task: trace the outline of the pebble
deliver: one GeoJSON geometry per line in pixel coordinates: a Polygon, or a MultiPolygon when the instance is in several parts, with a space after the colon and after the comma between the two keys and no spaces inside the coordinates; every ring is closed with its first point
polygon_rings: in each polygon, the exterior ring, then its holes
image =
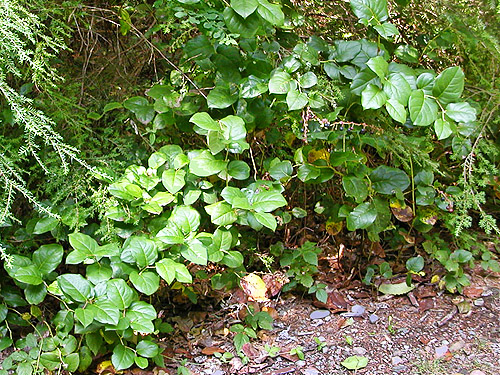
{"type": "Polygon", "coordinates": [[[319,371],[317,369],[313,368],[307,368],[301,371],[304,373],[302,374],[307,375],[321,375],[319,371]]]}
{"type": "Polygon", "coordinates": [[[362,316],[365,312],[366,310],[364,306],[360,305],[355,305],[351,307],[351,312],[344,313],[342,314],[343,316],[352,317],[357,317],[362,316]]]}
{"type": "Polygon", "coordinates": [[[479,370],[475,370],[471,372],[470,375],[486,375],[485,373],[479,370]]]}
{"type": "Polygon", "coordinates": [[[220,370],[216,370],[216,371],[211,374],[214,375],[222,375],[226,374],[224,372],[220,370]]]}
{"type": "Polygon", "coordinates": [[[313,311],[310,315],[310,319],[314,320],[317,319],[321,319],[325,318],[330,315],[330,311],[328,310],[315,310],[317,311],[313,311]]]}
{"type": "Polygon", "coordinates": [[[371,314],[369,317],[369,319],[370,323],[374,324],[375,323],[379,320],[379,317],[375,314],[371,314]]]}
{"type": "Polygon", "coordinates": [[[450,352],[456,352],[464,348],[466,344],[462,339],[451,344],[449,348],[450,352]]]}
{"type": "Polygon", "coordinates": [[[403,359],[402,358],[398,356],[395,356],[391,358],[392,364],[394,366],[399,365],[402,361],[403,363],[403,359]]]}
{"type": "Polygon", "coordinates": [[[360,356],[364,356],[367,352],[367,350],[365,348],[361,347],[354,347],[352,350],[353,353],[360,356]]]}
{"type": "Polygon", "coordinates": [[[398,365],[394,367],[393,366],[393,371],[396,371],[394,372],[399,373],[407,370],[407,366],[403,365],[398,365]]]}
{"type": "Polygon", "coordinates": [[[483,298],[479,298],[475,300],[474,301],[474,305],[477,306],[483,306],[484,304],[484,300],[483,298]]]}
{"type": "Polygon", "coordinates": [[[403,351],[398,350],[393,352],[393,356],[398,357],[402,356],[403,355],[403,351]]]}
{"type": "Polygon", "coordinates": [[[436,347],[435,350],[436,358],[440,358],[446,356],[444,355],[448,352],[448,348],[449,349],[447,345],[442,345],[444,346],[436,347]]]}
{"type": "Polygon", "coordinates": [[[297,367],[303,367],[307,364],[306,363],[304,360],[300,360],[295,363],[297,367]]]}

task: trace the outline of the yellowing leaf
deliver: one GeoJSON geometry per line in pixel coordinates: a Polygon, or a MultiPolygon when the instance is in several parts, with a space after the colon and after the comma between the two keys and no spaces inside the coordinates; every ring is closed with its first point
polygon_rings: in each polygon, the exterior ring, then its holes
{"type": "Polygon", "coordinates": [[[308,160],[311,164],[312,163],[315,161],[320,159],[325,160],[329,160],[330,156],[330,153],[324,149],[319,149],[321,150],[311,150],[308,154],[308,160]]]}
{"type": "Polygon", "coordinates": [[[344,222],[342,221],[338,221],[336,222],[332,220],[328,220],[326,223],[325,227],[328,234],[334,236],[338,234],[343,228],[344,222]]]}
{"type": "Polygon", "coordinates": [[[240,280],[240,284],[245,294],[247,294],[250,300],[259,302],[263,302],[268,301],[267,294],[267,287],[265,283],[262,278],[254,273],[252,273],[247,275],[240,280]]]}

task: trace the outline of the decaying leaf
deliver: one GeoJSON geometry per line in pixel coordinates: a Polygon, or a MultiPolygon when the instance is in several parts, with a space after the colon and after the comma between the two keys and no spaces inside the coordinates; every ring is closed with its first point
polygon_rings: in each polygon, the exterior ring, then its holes
{"type": "Polygon", "coordinates": [[[290,281],[288,277],[282,272],[279,271],[272,274],[265,274],[262,278],[266,286],[267,290],[267,296],[272,297],[276,296],[281,290],[285,284],[286,284],[290,281]]]}
{"type": "Polygon", "coordinates": [[[340,233],[343,228],[344,224],[344,221],[334,221],[330,219],[326,222],[325,227],[325,228],[328,234],[334,236],[340,233]]]}
{"type": "Polygon", "coordinates": [[[373,254],[378,257],[383,258],[386,256],[385,251],[381,245],[380,242],[371,242],[370,245],[370,249],[372,253],[373,254]]]}
{"type": "Polygon", "coordinates": [[[468,286],[463,288],[463,295],[467,296],[466,297],[474,299],[480,297],[484,291],[484,289],[482,288],[472,286],[468,286]]]}
{"type": "Polygon", "coordinates": [[[203,349],[202,350],[202,354],[207,355],[212,355],[215,353],[224,353],[224,350],[218,347],[217,347],[211,346],[213,347],[206,347],[203,349]]]}
{"type": "Polygon", "coordinates": [[[402,295],[407,293],[414,289],[415,287],[414,285],[408,286],[403,280],[403,282],[395,284],[384,283],[379,286],[379,291],[384,294],[395,295],[402,295]]]}
{"type": "Polygon", "coordinates": [[[265,283],[261,277],[254,273],[252,273],[245,276],[240,280],[240,284],[242,288],[245,293],[249,298],[251,300],[259,302],[264,302],[269,300],[267,296],[267,287],[265,283]]]}
{"type": "Polygon", "coordinates": [[[391,201],[390,206],[391,210],[393,214],[399,221],[404,222],[408,222],[412,220],[414,216],[411,207],[401,203],[399,200],[396,199],[391,201]]]}

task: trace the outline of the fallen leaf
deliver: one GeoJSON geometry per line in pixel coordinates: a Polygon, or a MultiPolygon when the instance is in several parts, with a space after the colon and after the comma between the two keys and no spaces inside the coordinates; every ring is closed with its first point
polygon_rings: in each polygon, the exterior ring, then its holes
{"type": "Polygon", "coordinates": [[[277,311],[272,307],[268,306],[264,306],[262,309],[262,311],[267,312],[273,319],[274,320],[278,319],[279,315],[277,311]]]}
{"type": "Polygon", "coordinates": [[[463,287],[463,293],[466,297],[474,299],[480,297],[484,291],[484,289],[483,288],[473,287],[474,286],[463,287]]]}
{"type": "Polygon", "coordinates": [[[378,257],[383,258],[386,256],[385,251],[379,242],[372,242],[370,246],[370,249],[373,254],[378,257]]]}
{"type": "Polygon", "coordinates": [[[284,285],[290,281],[283,272],[279,272],[279,271],[272,274],[265,274],[262,278],[266,286],[267,290],[267,296],[270,297],[276,296],[280,292],[284,285]]]}
{"type": "Polygon", "coordinates": [[[345,222],[341,221],[334,221],[330,219],[326,222],[325,228],[328,234],[332,236],[335,236],[339,234],[343,228],[344,224],[343,223],[345,222]]]}
{"type": "Polygon", "coordinates": [[[261,277],[254,273],[252,273],[247,275],[240,279],[240,284],[242,288],[245,293],[249,298],[251,300],[259,302],[264,302],[269,300],[267,297],[267,287],[265,283],[261,277]]]}
{"type": "Polygon", "coordinates": [[[430,298],[428,298],[420,301],[419,306],[419,312],[424,312],[435,307],[435,303],[434,299],[430,298]]]}
{"type": "Polygon", "coordinates": [[[222,353],[226,352],[222,349],[221,348],[212,346],[213,347],[207,347],[201,350],[202,354],[207,355],[209,356],[214,354],[215,353],[222,353]]]}
{"type": "Polygon", "coordinates": [[[403,282],[395,284],[384,283],[380,285],[378,289],[381,293],[385,294],[394,295],[401,295],[406,294],[411,291],[416,287],[412,285],[408,286],[404,280],[403,282]]]}
{"type": "Polygon", "coordinates": [[[102,362],[97,365],[96,372],[99,374],[105,373],[109,374],[111,373],[112,374],[116,373],[116,371],[110,360],[107,360],[102,362]]]}
{"type": "Polygon", "coordinates": [[[407,295],[410,301],[415,307],[420,308],[419,303],[415,297],[413,293],[414,292],[409,292],[408,295],[407,295]]]}
{"type": "Polygon", "coordinates": [[[435,297],[436,295],[435,286],[433,285],[422,285],[413,291],[413,292],[415,296],[419,299],[420,299],[431,297],[435,297]]]}
{"type": "Polygon", "coordinates": [[[368,359],[367,357],[359,356],[351,356],[344,360],[341,364],[348,369],[353,370],[357,370],[366,367],[368,363],[368,359]]]}
{"type": "Polygon", "coordinates": [[[255,358],[259,357],[260,353],[258,350],[253,347],[251,343],[247,342],[249,343],[245,343],[242,347],[242,351],[245,355],[251,359],[255,359],[255,358]]]}

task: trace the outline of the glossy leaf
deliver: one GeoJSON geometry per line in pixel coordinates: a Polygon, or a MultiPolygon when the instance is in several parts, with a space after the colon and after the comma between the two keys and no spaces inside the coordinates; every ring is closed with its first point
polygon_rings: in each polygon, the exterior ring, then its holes
{"type": "Polygon", "coordinates": [[[134,299],[134,292],[127,284],[123,279],[112,279],[106,282],[106,294],[109,301],[113,303],[113,305],[122,310],[130,306],[134,299]]]}
{"type": "Polygon", "coordinates": [[[287,203],[284,197],[279,192],[270,190],[271,191],[262,191],[253,197],[252,206],[253,209],[258,212],[270,212],[278,208],[285,206],[287,203]]]}
{"type": "Polygon", "coordinates": [[[162,178],[162,182],[165,188],[172,194],[176,193],[184,187],[185,181],[186,171],[180,170],[169,169],[164,171],[163,170],[162,178]]]}
{"type": "Polygon", "coordinates": [[[446,115],[452,119],[457,122],[469,123],[476,120],[476,111],[470,104],[465,102],[459,103],[450,103],[446,108],[446,115]]]}
{"type": "Polygon", "coordinates": [[[79,302],[84,302],[89,299],[92,295],[92,286],[90,282],[82,276],[78,274],[65,274],[58,277],[57,279],[59,287],[64,294],[74,301],[79,302]]]}
{"type": "Polygon", "coordinates": [[[206,212],[210,215],[212,223],[218,225],[223,226],[228,225],[234,223],[237,219],[236,213],[232,207],[228,204],[224,202],[220,201],[210,205],[205,206],[206,212]]]}
{"type": "Polygon", "coordinates": [[[377,217],[377,212],[375,208],[372,204],[368,203],[362,203],[355,208],[347,217],[347,228],[349,231],[353,231],[357,229],[365,229],[369,227],[373,223],[377,217]]]}
{"type": "Polygon", "coordinates": [[[263,18],[270,23],[275,26],[279,26],[283,25],[284,21],[284,15],[279,5],[270,3],[266,0],[257,0],[259,4],[257,9],[257,13],[263,18]]]}
{"type": "Polygon", "coordinates": [[[289,111],[295,110],[299,110],[303,108],[307,105],[308,101],[308,96],[304,93],[302,93],[297,90],[289,90],[287,94],[286,100],[288,107],[289,111]]]}
{"type": "Polygon", "coordinates": [[[368,84],[361,94],[361,102],[364,109],[376,109],[380,108],[385,104],[387,100],[387,96],[383,90],[376,86],[371,84],[368,84]]]}
{"type": "Polygon", "coordinates": [[[42,275],[47,275],[51,272],[55,270],[57,266],[61,263],[63,255],[63,249],[61,245],[55,244],[50,244],[48,245],[43,245],[37,250],[33,254],[32,260],[35,267],[39,270],[42,275]]]}
{"type": "Polygon", "coordinates": [[[427,126],[434,122],[437,118],[438,106],[435,100],[425,95],[423,89],[413,91],[409,99],[409,107],[410,117],[414,125],[421,126],[427,126]]]}
{"type": "Polygon", "coordinates": [[[217,174],[221,171],[226,168],[227,162],[222,160],[215,159],[213,155],[208,151],[202,151],[199,155],[192,159],[189,166],[190,172],[195,175],[201,177],[206,177],[217,174]]]}
{"type": "Polygon", "coordinates": [[[403,171],[399,169],[386,166],[382,165],[373,170],[370,175],[370,179],[374,190],[379,193],[389,195],[393,194],[397,191],[403,191],[409,186],[410,182],[408,175],[403,171]]]}
{"type": "Polygon", "coordinates": [[[396,121],[402,124],[406,123],[407,117],[407,113],[406,109],[398,100],[390,98],[385,104],[385,107],[390,116],[396,121]]]}
{"type": "Polygon", "coordinates": [[[156,259],[158,254],[156,246],[154,242],[144,237],[132,236],[126,244],[121,254],[121,260],[127,263],[135,263],[142,268],[147,266],[153,264],[156,259]]]}
{"type": "Polygon", "coordinates": [[[157,291],[159,287],[159,277],[155,273],[146,271],[140,274],[135,271],[129,275],[130,280],[136,289],[140,292],[147,295],[151,295],[157,291]]]}
{"type": "Polygon", "coordinates": [[[274,73],[269,82],[269,92],[272,94],[286,94],[290,91],[291,85],[291,80],[292,82],[291,76],[287,73],[282,71],[278,71],[274,73]]]}
{"type": "Polygon", "coordinates": [[[126,347],[121,344],[117,344],[113,350],[113,354],[111,358],[113,365],[116,370],[122,370],[126,369],[130,367],[134,364],[134,359],[135,355],[132,349],[126,347]]]}
{"type": "Polygon", "coordinates": [[[246,18],[252,14],[257,8],[259,4],[257,0],[231,0],[230,6],[234,9],[234,11],[244,18],[246,18]]]}
{"type": "Polygon", "coordinates": [[[452,133],[453,135],[452,125],[449,121],[438,118],[434,123],[434,128],[437,138],[440,140],[448,138],[452,133]]]}
{"type": "Polygon", "coordinates": [[[438,75],[435,81],[433,89],[433,94],[441,103],[445,104],[456,101],[461,97],[464,87],[464,74],[460,67],[451,67],[446,69],[438,75]]]}

